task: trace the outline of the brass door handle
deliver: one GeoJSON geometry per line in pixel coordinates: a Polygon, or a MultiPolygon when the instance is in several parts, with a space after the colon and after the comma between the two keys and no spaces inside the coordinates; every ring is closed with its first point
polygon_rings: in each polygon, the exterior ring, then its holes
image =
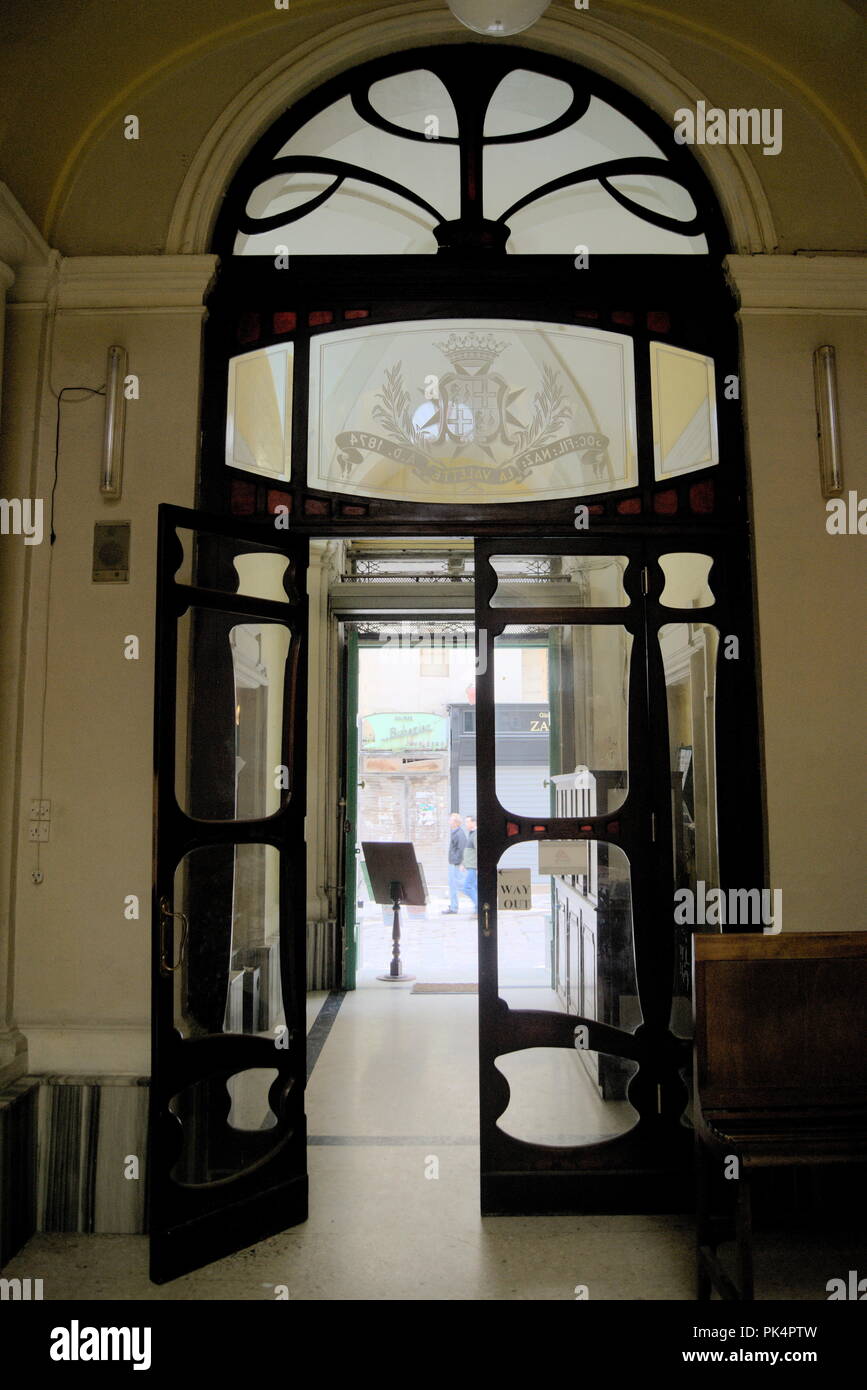
{"type": "Polygon", "coordinates": [[[482,914],[483,926],[482,933],[484,937],[490,937],[492,933],[490,923],[490,906],[487,902],[483,904],[482,914]]]}
{"type": "Polygon", "coordinates": [[[188,921],[186,915],[181,912],[174,912],[169,909],[167,898],[163,897],[160,902],[160,968],[163,973],[175,973],[181,968],[184,958],[188,935],[188,921]],[[166,944],[169,919],[179,918],[182,924],[181,935],[177,961],[174,965],[170,965],[166,957],[166,944]]]}

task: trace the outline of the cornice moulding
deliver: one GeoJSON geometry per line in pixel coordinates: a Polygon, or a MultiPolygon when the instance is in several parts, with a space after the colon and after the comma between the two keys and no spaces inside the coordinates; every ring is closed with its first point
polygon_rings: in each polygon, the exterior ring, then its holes
{"type": "Polygon", "coordinates": [[[150,309],[200,307],[216,275],[217,257],[213,255],[195,255],[78,257],[64,259],[60,268],[58,307],[64,309],[104,309],[109,310],[133,308],[150,309]]]}
{"type": "Polygon", "coordinates": [[[765,313],[770,312],[790,313],[794,312],[867,313],[867,256],[832,256],[818,255],[729,255],[725,261],[726,274],[738,297],[741,312],[765,313]]]}

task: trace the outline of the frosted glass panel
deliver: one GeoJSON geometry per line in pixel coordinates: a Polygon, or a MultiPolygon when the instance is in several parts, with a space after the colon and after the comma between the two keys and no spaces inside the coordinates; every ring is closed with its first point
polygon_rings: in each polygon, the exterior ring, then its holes
{"type": "Polygon", "coordinates": [[[660,556],[659,563],[665,575],[665,585],[660,598],[661,605],[672,608],[701,608],[710,606],[716,601],[708,581],[713,562],[712,557],[700,553],[674,552],[660,556]]]}
{"type": "Polygon", "coordinates": [[[626,336],[565,325],[456,319],[419,323],[400,323],[319,335],[310,344],[310,486],[348,494],[417,502],[497,503],[572,497],[631,487],[637,481],[632,340],[626,336]]]}
{"type": "Polygon", "coordinates": [[[719,462],[713,359],[660,343],[650,343],[653,416],[655,477],[662,479],[714,465],[719,462]]]}
{"type": "Polygon", "coordinates": [[[558,119],[568,110],[573,98],[570,86],[561,80],[522,69],[517,69],[507,74],[496,88],[487,111],[484,134],[488,138],[520,134],[543,127],[558,119]]]}
{"type": "Polygon", "coordinates": [[[281,344],[234,357],[229,364],[226,448],[226,462],[229,466],[283,480],[289,479],[291,467],[291,421],[293,344],[281,344]]]}

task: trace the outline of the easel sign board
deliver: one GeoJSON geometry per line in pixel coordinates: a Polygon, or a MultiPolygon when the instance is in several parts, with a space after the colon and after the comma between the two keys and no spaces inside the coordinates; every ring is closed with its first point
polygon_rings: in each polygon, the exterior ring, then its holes
{"type": "Polygon", "coordinates": [[[362,851],[369,874],[375,902],[390,906],[394,901],[391,889],[392,883],[399,882],[402,887],[400,902],[404,904],[422,906],[426,904],[426,892],[420,866],[417,861],[412,843],[362,842],[362,851]]]}

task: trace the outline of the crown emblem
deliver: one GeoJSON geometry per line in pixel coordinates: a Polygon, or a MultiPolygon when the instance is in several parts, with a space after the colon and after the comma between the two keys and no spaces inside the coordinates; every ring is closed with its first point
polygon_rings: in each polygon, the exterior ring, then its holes
{"type": "Polygon", "coordinates": [[[509,345],[507,341],[497,341],[492,333],[483,335],[472,332],[464,334],[451,334],[445,343],[434,344],[450,361],[457,370],[476,376],[484,369],[489,369],[503,350],[509,345]]]}

